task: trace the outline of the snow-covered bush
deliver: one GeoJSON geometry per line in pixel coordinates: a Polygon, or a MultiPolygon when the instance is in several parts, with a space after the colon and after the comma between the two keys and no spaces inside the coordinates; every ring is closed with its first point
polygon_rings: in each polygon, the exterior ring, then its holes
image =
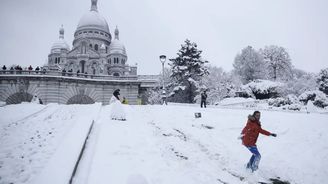
{"type": "Polygon", "coordinates": [[[316,91],[307,91],[303,93],[299,96],[299,101],[300,101],[305,104],[307,104],[307,103],[309,100],[314,101],[314,100],[316,96],[316,91]]]}
{"type": "Polygon", "coordinates": [[[324,108],[328,106],[328,100],[327,96],[323,93],[318,93],[316,96],[316,97],[313,103],[315,106],[322,108],[324,108]]]}
{"type": "Polygon", "coordinates": [[[268,105],[272,106],[279,107],[287,105],[291,104],[290,103],[290,101],[288,99],[280,97],[276,98],[272,98],[268,100],[268,105]]]}
{"type": "Polygon", "coordinates": [[[299,96],[299,100],[305,104],[310,100],[313,101],[313,104],[318,107],[324,108],[324,107],[328,106],[328,99],[326,95],[322,92],[318,90],[313,90],[315,91],[308,91],[303,93],[299,96]]]}
{"type": "Polygon", "coordinates": [[[299,110],[297,111],[301,110],[302,107],[301,104],[297,103],[293,104],[287,106],[288,110],[299,110]]]}
{"type": "Polygon", "coordinates": [[[295,95],[288,95],[285,97],[281,97],[270,99],[268,101],[268,105],[276,107],[283,107],[283,109],[294,110],[300,110],[302,106],[301,105],[298,99],[295,95]]]}
{"type": "Polygon", "coordinates": [[[251,89],[252,88],[248,88],[250,87],[246,85],[242,85],[238,91],[237,90],[236,95],[237,97],[250,98],[255,98],[255,97],[251,89]]]}
{"type": "Polygon", "coordinates": [[[287,101],[288,99],[288,104],[299,104],[299,100],[297,96],[293,94],[290,94],[286,96],[287,101]]]}
{"type": "Polygon", "coordinates": [[[299,70],[295,70],[293,71],[294,79],[290,80],[283,86],[282,90],[284,95],[291,94],[297,95],[298,96],[303,93],[307,91],[311,91],[316,89],[317,87],[316,81],[315,79],[315,75],[311,73],[307,73],[303,71],[299,70]]]}
{"type": "Polygon", "coordinates": [[[283,85],[283,83],[270,81],[268,80],[256,80],[244,85],[245,88],[249,88],[256,99],[267,99],[272,98],[279,97],[281,92],[281,88],[283,85]]]}

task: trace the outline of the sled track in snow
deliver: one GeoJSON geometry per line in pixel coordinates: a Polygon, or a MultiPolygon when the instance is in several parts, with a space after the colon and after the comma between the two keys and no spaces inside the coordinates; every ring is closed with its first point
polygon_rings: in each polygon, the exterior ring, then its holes
{"type": "Polygon", "coordinates": [[[80,162],[86,147],[87,142],[89,138],[91,132],[93,128],[93,126],[95,121],[93,120],[91,125],[90,126],[88,133],[85,139],[84,143],[82,147],[79,155],[74,167],[74,169],[70,178],[69,184],[72,184],[73,182],[73,178],[74,178],[78,168],[80,162]]]}
{"type": "MultiPolygon", "coordinates": [[[[12,122],[8,122],[2,126],[0,126],[0,129],[3,131],[8,130],[8,128],[11,128],[14,124],[15,126],[23,124],[31,119],[35,118],[36,117],[40,114],[47,112],[49,108],[51,107],[47,106],[42,109],[35,112],[26,116],[25,117],[18,120],[12,122]]],[[[49,110],[50,111],[48,116],[51,116],[57,112],[60,108],[56,108],[56,109],[49,110]]],[[[0,131],[0,138],[3,138],[4,135],[1,133],[4,133],[0,131]]]]}
{"type": "Polygon", "coordinates": [[[50,107],[48,106],[45,107],[38,111],[26,116],[26,117],[20,119],[13,122],[11,123],[14,124],[30,118],[37,116],[39,114],[44,112],[45,111],[50,107]]]}

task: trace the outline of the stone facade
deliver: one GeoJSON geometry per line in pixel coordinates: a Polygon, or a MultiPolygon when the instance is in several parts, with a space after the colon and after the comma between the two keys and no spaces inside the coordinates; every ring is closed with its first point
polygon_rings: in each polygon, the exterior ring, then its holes
{"type": "Polygon", "coordinates": [[[16,104],[24,101],[29,102],[35,94],[41,99],[44,104],[52,103],[67,104],[89,104],[97,102],[101,103],[104,105],[108,104],[114,90],[119,88],[121,92],[121,98],[126,97],[130,104],[138,104],[142,99],[143,93],[148,89],[140,87],[143,85],[141,81],[137,80],[106,80],[84,79],[80,79],[72,77],[47,76],[35,75],[0,75],[0,101],[4,101],[7,104],[16,104]]]}
{"type": "Polygon", "coordinates": [[[62,26],[59,31],[59,40],[54,43],[48,56],[48,63],[45,68],[48,70],[63,71],[61,70],[70,71],[77,73],[99,75],[124,76],[137,75],[137,66],[128,66],[127,61],[128,59],[125,47],[119,40],[119,31],[117,27],[114,32],[115,36],[113,40],[106,20],[98,13],[97,6],[97,0],[91,0],[91,7],[90,11],[83,15],[79,22],[76,30],[74,34],[73,46],[71,50],[64,39],[64,29],[62,26]]]}
{"type": "Polygon", "coordinates": [[[141,76],[137,75],[137,66],[128,66],[127,61],[128,59],[125,47],[119,40],[119,29],[116,27],[113,40],[106,20],[98,13],[97,6],[97,0],[91,0],[91,9],[80,20],[74,35],[73,47],[71,49],[64,39],[64,30],[62,26],[59,31],[59,39],[52,45],[50,54],[48,56],[48,61],[47,65],[43,67],[42,71],[0,71],[0,101],[6,102],[6,104],[17,104],[25,101],[29,103],[34,95],[38,96],[44,104],[52,103],[67,104],[89,104],[99,102],[105,105],[108,104],[114,90],[120,89],[122,98],[127,98],[129,104],[147,104],[147,90],[155,86],[158,81],[158,76],[141,76]]]}

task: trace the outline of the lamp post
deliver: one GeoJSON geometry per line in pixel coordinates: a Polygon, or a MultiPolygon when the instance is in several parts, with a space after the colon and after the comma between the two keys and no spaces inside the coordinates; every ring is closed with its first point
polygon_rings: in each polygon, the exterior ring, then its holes
{"type": "Polygon", "coordinates": [[[164,73],[164,65],[166,60],[166,56],[164,55],[160,55],[159,57],[162,64],[162,68],[163,82],[163,90],[162,94],[163,96],[162,95],[163,102],[163,106],[164,104],[167,105],[166,96],[165,88],[164,73]]]}

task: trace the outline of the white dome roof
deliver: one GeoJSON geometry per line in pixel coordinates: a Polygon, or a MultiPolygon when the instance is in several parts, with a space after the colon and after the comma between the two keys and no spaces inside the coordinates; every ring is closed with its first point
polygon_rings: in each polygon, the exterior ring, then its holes
{"type": "Polygon", "coordinates": [[[65,40],[60,38],[59,40],[54,43],[53,44],[51,48],[51,53],[60,53],[61,49],[63,49],[70,50],[69,46],[66,42],[65,40]]]}
{"type": "Polygon", "coordinates": [[[60,53],[61,49],[63,49],[70,50],[69,46],[64,39],[64,31],[63,24],[59,31],[59,40],[58,40],[54,43],[53,44],[51,48],[51,53],[60,53]]]}
{"type": "Polygon", "coordinates": [[[78,24],[76,32],[77,31],[85,29],[96,29],[101,30],[107,33],[111,33],[109,31],[109,27],[107,22],[104,17],[103,17],[96,11],[90,11],[83,15],[78,24]]]}
{"type": "Polygon", "coordinates": [[[111,43],[109,47],[109,54],[114,54],[116,53],[126,55],[126,51],[125,47],[118,39],[114,39],[111,43]]]}
{"type": "Polygon", "coordinates": [[[125,47],[122,42],[119,41],[119,31],[117,27],[116,26],[115,33],[115,37],[113,41],[111,43],[109,47],[109,54],[113,54],[115,53],[122,54],[126,56],[126,51],[125,47]]]}

